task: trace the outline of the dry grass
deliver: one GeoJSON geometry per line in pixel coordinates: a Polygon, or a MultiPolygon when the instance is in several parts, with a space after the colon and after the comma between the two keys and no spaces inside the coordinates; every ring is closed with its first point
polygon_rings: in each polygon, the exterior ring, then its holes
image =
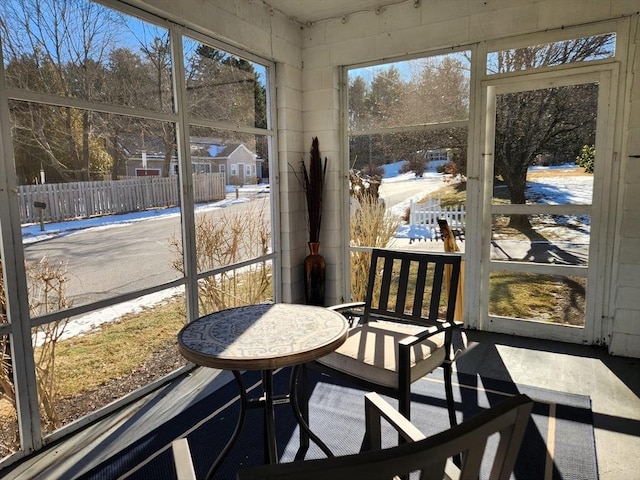
{"type": "Polygon", "coordinates": [[[180,298],[139,313],[127,315],[116,322],[105,324],[91,333],[58,342],[56,362],[56,384],[58,394],[62,397],[70,397],[95,388],[111,380],[123,377],[129,374],[152,355],[160,347],[169,340],[174,340],[179,330],[185,323],[184,299],[180,298]]]}
{"type": "Polygon", "coordinates": [[[584,325],[584,309],[586,281],[580,278],[510,272],[492,272],[490,283],[490,313],[494,315],[527,319],[533,319],[569,325],[584,325]]]}
{"type": "MultiPolygon", "coordinates": [[[[372,196],[363,196],[360,202],[360,207],[352,216],[350,224],[351,246],[386,247],[394,237],[395,233],[401,222],[400,218],[386,214],[384,205],[372,196]]],[[[370,262],[370,252],[351,252],[351,266],[350,274],[352,301],[363,301],[365,296],[370,262]]]]}
{"type": "MultiPolygon", "coordinates": [[[[206,213],[196,216],[196,247],[198,272],[206,272],[254,258],[258,258],[269,253],[271,240],[271,232],[265,203],[251,205],[241,212],[210,214],[206,213]]],[[[258,303],[271,299],[273,291],[271,261],[256,263],[243,268],[205,277],[198,281],[198,289],[199,311],[201,315],[238,306],[258,303]]],[[[178,236],[171,238],[170,248],[175,255],[171,266],[184,275],[182,242],[178,236]]]]}

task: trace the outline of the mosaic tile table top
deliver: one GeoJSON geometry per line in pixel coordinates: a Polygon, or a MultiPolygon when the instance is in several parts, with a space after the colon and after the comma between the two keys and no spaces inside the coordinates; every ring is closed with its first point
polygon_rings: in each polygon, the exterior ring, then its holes
{"type": "Polygon", "coordinates": [[[230,370],[255,370],[272,369],[304,363],[327,354],[339,347],[347,338],[347,322],[341,314],[322,307],[279,303],[252,305],[225,310],[204,316],[185,326],[178,335],[179,350],[185,358],[199,365],[230,370]]]}

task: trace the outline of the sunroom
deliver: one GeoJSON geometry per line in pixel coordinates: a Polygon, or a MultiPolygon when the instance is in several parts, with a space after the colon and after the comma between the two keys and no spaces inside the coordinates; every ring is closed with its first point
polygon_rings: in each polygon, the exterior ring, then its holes
{"type": "MultiPolygon", "coordinates": [[[[211,312],[262,302],[305,304],[304,260],[309,254],[308,212],[302,178],[314,137],[318,139],[324,174],[320,252],[326,263],[323,306],[362,298],[363,258],[373,247],[439,253],[451,250],[427,213],[448,219],[455,235],[453,244],[465,261],[459,308],[469,352],[457,361],[456,371],[482,381],[492,379],[585,397],[592,414],[595,475],[605,479],[639,477],[640,465],[633,452],[640,450],[640,254],[636,243],[640,237],[640,7],[636,1],[312,0],[8,0],[0,6],[0,235],[1,282],[0,474],[10,478],[91,478],[92,470],[231,380],[231,374],[190,365],[176,349],[176,334],[186,324],[211,312]],[[240,145],[247,161],[204,173],[198,160],[240,145]],[[127,160],[135,157],[138,175],[127,176],[127,160]]],[[[131,469],[112,478],[143,478],[131,469]]]]}

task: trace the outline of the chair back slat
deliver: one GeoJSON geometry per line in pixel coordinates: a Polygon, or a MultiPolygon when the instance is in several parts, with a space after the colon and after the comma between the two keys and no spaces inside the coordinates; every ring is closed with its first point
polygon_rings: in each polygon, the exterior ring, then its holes
{"type": "Polygon", "coordinates": [[[373,249],[372,254],[365,303],[363,320],[367,321],[373,316],[414,323],[433,324],[436,320],[453,321],[461,264],[461,254],[438,254],[422,252],[400,251],[381,249],[373,249]]]}
{"type": "Polygon", "coordinates": [[[395,312],[399,314],[403,313],[405,309],[408,285],[408,278],[409,280],[411,262],[407,259],[402,259],[400,269],[398,282],[396,283],[397,287],[397,292],[395,306],[395,312]]]}
{"type": "MultiPolygon", "coordinates": [[[[429,318],[438,318],[439,308],[442,294],[442,290],[444,278],[444,263],[440,262],[434,262],[434,269],[431,300],[429,314],[429,318]]],[[[448,315],[449,311],[448,308],[445,314],[445,319],[448,315]]]]}
{"type": "MultiPolygon", "coordinates": [[[[393,270],[393,258],[387,257],[382,259],[383,261],[383,266],[381,282],[383,286],[389,286],[391,282],[391,277],[393,270]]],[[[389,294],[390,292],[389,288],[382,288],[380,292],[379,302],[378,300],[380,310],[381,309],[387,309],[388,307],[389,294]]],[[[374,275],[374,281],[374,285],[377,275],[374,275]]],[[[377,267],[374,271],[375,274],[377,270],[377,267]]],[[[376,266],[377,262],[378,258],[376,258],[376,266]]]]}
{"type": "Polygon", "coordinates": [[[419,262],[418,269],[416,279],[416,286],[414,299],[414,303],[412,313],[413,316],[421,316],[424,302],[424,293],[426,285],[427,267],[428,267],[427,262],[419,262]]]}

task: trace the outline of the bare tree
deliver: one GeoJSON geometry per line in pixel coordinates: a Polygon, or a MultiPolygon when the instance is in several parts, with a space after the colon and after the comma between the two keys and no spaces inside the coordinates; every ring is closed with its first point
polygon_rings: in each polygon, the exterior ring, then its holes
{"type": "MultiPolygon", "coordinates": [[[[74,0],[14,0],[2,4],[2,32],[4,59],[7,64],[7,82],[10,86],[59,96],[89,100],[102,100],[105,74],[104,64],[118,29],[114,27],[122,22],[122,15],[93,2],[74,0]]],[[[87,180],[90,176],[91,168],[90,139],[93,121],[91,112],[65,107],[43,107],[33,103],[19,105],[13,112],[14,129],[19,130],[24,135],[18,137],[25,145],[38,148],[42,153],[40,160],[51,169],[63,180],[87,180]],[[43,109],[49,109],[46,123],[42,119],[43,109]]]]}
{"type": "MultiPolygon", "coordinates": [[[[497,102],[495,153],[495,174],[504,181],[509,191],[511,203],[523,205],[526,201],[526,184],[527,170],[541,154],[562,154],[571,159],[575,158],[584,144],[593,144],[597,109],[597,84],[587,84],[568,87],[559,87],[501,95],[497,102]]],[[[502,73],[582,61],[607,56],[612,51],[614,38],[612,34],[497,52],[496,71],[502,73]]],[[[524,229],[530,228],[530,223],[526,215],[511,215],[509,226],[524,229]]]]}
{"type": "Polygon", "coordinates": [[[376,74],[369,86],[362,77],[355,77],[349,84],[349,119],[351,128],[358,130],[415,126],[415,131],[406,131],[383,134],[352,136],[350,145],[351,165],[356,168],[364,168],[365,164],[378,165],[403,159],[413,163],[408,169],[421,176],[420,168],[425,165],[427,150],[452,149],[457,152],[466,151],[466,136],[457,134],[459,130],[445,127],[424,129],[424,125],[468,119],[468,99],[469,83],[465,65],[461,58],[446,55],[414,61],[402,68],[393,66],[376,74]]]}

